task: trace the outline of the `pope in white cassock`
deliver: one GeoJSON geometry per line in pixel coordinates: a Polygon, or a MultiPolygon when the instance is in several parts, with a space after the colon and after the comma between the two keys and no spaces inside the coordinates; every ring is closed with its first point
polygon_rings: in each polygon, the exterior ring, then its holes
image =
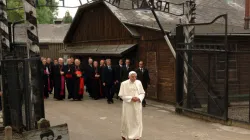
{"type": "Polygon", "coordinates": [[[139,140],[142,136],[143,125],[142,122],[142,102],[145,96],[145,92],[143,88],[142,83],[138,80],[136,80],[137,75],[136,72],[132,71],[129,74],[129,79],[121,83],[120,91],[119,93],[119,97],[122,98],[123,102],[122,110],[121,135],[123,140],[130,139],[139,140]]]}

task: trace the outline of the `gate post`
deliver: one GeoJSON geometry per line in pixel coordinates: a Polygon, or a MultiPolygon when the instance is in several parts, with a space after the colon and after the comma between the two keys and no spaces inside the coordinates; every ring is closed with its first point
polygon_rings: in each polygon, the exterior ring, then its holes
{"type": "Polygon", "coordinates": [[[7,127],[6,125],[5,130],[4,136],[5,134],[4,140],[12,140],[12,127],[8,126],[7,127]]]}
{"type": "Polygon", "coordinates": [[[36,53],[39,53],[40,51],[39,47],[37,45],[39,44],[38,33],[37,24],[37,20],[36,15],[37,17],[36,8],[36,4],[35,0],[22,0],[23,2],[24,12],[24,16],[26,23],[25,21],[26,27],[26,40],[27,58],[30,58],[30,50],[36,53]]]}
{"type": "MultiPolygon", "coordinates": [[[[190,91],[192,87],[192,70],[190,69],[190,65],[192,68],[192,53],[190,52],[184,52],[184,82],[183,87],[184,85],[184,91],[187,96],[187,108],[192,108],[193,94],[194,93],[190,93],[190,91]]],[[[195,0],[191,0],[186,2],[186,22],[187,24],[194,23],[195,23],[195,12],[196,8],[195,0]]],[[[184,31],[185,39],[185,43],[193,43],[194,39],[194,33],[195,27],[193,26],[185,26],[184,31]]],[[[186,49],[190,49],[193,47],[190,45],[186,45],[186,49]]]]}
{"type": "Polygon", "coordinates": [[[49,128],[50,126],[50,122],[47,120],[43,118],[41,119],[37,122],[38,124],[37,123],[38,126],[39,131],[40,130],[45,128],[49,128]]]}
{"type": "Polygon", "coordinates": [[[224,52],[226,53],[225,58],[225,63],[226,61],[225,68],[225,88],[224,103],[224,109],[225,107],[224,115],[224,119],[227,120],[228,120],[228,105],[229,101],[228,86],[228,67],[229,69],[228,63],[229,59],[228,58],[229,51],[228,42],[228,17],[227,13],[224,17],[225,21],[225,36],[224,40],[225,48],[226,51],[224,52]]]}
{"type": "Polygon", "coordinates": [[[183,80],[183,74],[184,76],[183,69],[184,63],[182,62],[184,62],[181,54],[180,53],[182,52],[177,52],[176,55],[176,104],[177,106],[176,111],[177,113],[181,113],[183,111],[180,109],[178,109],[178,106],[182,107],[183,105],[183,83],[184,85],[183,80]]]}
{"type": "MultiPolygon", "coordinates": [[[[0,0],[0,66],[3,67],[1,62],[3,59],[4,52],[3,47],[8,48],[10,47],[9,38],[8,22],[7,17],[6,6],[6,0],[0,0]]],[[[9,116],[9,111],[6,106],[7,102],[8,102],[7,95],[3,92],[3,94],[1,98],[2,107],[3,113],[4,125],[6,126],[10,124],[10,123],[11,122],[7,121],[9,116]]],[[[3,85],[2,76],[3,74],[1,71],[0,76],[0,87],[2,91],[3,91],[3,85]]],[[[2,71],[2,67],[1,70],[2,71]]]]}
{"type": "MultiPolygon", "coordinates": [[[[181,113],[182,111],[182,109],[179,109],[178,106],[182,107],[183,105],[183,87],[184,89],[183,83],[184,85],[183,80],[184,73],[183,69],[184,65],[183,52],[179,51],[176,54],[176,73],[175,71],[176,77],[176,107],[177,105],[176,110],[177,113],[181,113]]],[[[175,46],[179,46],[178,45],[179,42],[184,42],[183,27],[184,26],[177,25],[176,30],[176,37],[175,44],[176,42],[175,46]]]]}

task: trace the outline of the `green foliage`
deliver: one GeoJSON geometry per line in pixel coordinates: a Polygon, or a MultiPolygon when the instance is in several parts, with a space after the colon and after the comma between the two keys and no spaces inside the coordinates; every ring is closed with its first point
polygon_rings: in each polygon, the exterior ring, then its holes
{"type": "Polygon", "coordinates": [[[63,23],[69,24],[67,23],[72,23],[73,19],[69,12],[70,11],[66,11],[65,15],[63,19],[63,23]]]}
{"type": "MultiPolygon", "coordinates": [[[[56,7],[47,7],[41,6],[43,7],[37,7],[37,19],[39,24],[48,24],[53,23],[54,19],[56,19],[56,17],[58,13],[58,8],[56,7]]],[[[8,20],[12,22],[24,19],[24,13],[23,9],[19,9],[17,10],[13,10],[7,11],[8,15],[8,20]]],[[[8,0],[7,3],[8,10],[9,9],[13,8],[22,7],[23,5],[22,0],[8,0]]],[[[38,0],[39,4],[40,5],[44,5],[46,4],[46,0],[38,0]]],[[[59,3],[54,0],[52,0],[54,6],[55,5],[59,5],[57,4],[59,3]]]]}
{"type": "MultiPolygon", "coordinates": [[[[24,11],[22,10],[9,10],[11,11],[7,11],[9,21],[14,22],[12,21],[17,21],[23,19],[24,13],[24,11]]],[[[7,3],[8,9],[15,8],[22,6],[22,1],[20,0],[8,0],[7,3]]]]}

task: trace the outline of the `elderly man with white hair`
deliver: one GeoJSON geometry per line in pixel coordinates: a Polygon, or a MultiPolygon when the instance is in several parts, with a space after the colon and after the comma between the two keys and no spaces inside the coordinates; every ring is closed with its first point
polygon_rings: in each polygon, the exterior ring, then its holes
{"type": "Polygon", "coordinates": [[[137,74],[134,70],[129,73],[129,79],[121,83],[121,85],[119,93],[119,97],[123,99],[122,114],[121,135],[123,140],[130,139],[139,140],[142,136],[143,125],[142,122],[142,102],[145,96],[145,92],[143,88],[142,83],[138,80],[136,80],[137,74]]]}

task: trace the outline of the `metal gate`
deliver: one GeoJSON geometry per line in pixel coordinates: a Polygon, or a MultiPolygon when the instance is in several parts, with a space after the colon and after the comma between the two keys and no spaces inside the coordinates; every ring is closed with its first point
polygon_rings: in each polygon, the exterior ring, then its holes
{"type": "Polygon", "coordinates": [[[227,31],[227,15],[222,15],[215,18],[211,23],[193,24],[179,25],[176,29],[176,85],[177,111],[189,111],[209,116],[215,117],[220,119],[227,120],[228,116],[228,56],[227,31]],[[205,42],[207,41],[201,43],[194,41],[196,43],[184,43],[184,37],[183,28],[186,26],[204,26],[212,24],[218,19],[223,17],[225,20],[225,32],[224,39],[220,42],[205,42]],[[185,55],[188,55],[188,61],[185,55]]]}
{"type": "Polygon", "coordinates": [[[2,78],[3,86],[3,103],[4,105],[3,110],[4,126],[11,125],[16,131],[21,131],[24,129],[31,130],[36,128],[36,124],[38,120],[45,117],[44,113],[44,109],[43,90],[41,65],[40,58],[32,58],[30,59],[2,60],[2,70],[3,80],[2,78]]]}

